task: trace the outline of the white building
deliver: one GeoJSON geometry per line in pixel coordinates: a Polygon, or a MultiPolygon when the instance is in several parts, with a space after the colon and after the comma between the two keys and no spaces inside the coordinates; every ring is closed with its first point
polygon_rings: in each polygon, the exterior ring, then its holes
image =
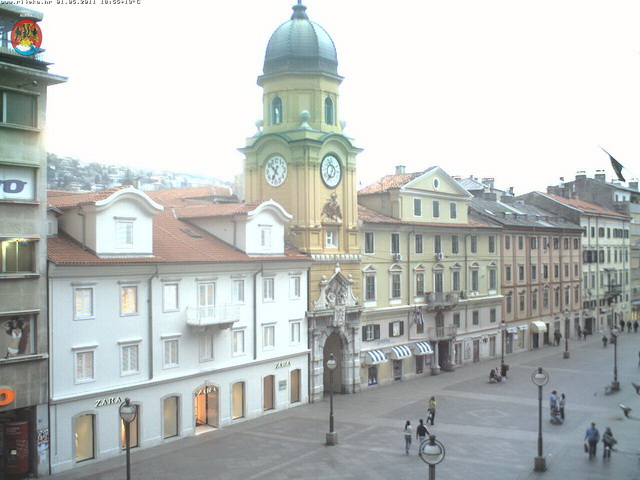
{"type": "Polygon", "coordinates": [[[250,204],[214,204],[209,200],[191,200],[187,207],[163,191],[162,205],[137,189],[122,187],[101,192],[52,197],[49,218],[53,235],[48,241],[51,350],[51,464],[54,474],[84,463],[122,455],[124,442],[118,407],[127,396],[138,408],[138,417],[132,425],[131,445],[143,448],[208,431],[308,402],[308,351],[306,338],[307,274],[310,258],[285,247],[284,228],[291,216],[274,201],[250,204]]]}

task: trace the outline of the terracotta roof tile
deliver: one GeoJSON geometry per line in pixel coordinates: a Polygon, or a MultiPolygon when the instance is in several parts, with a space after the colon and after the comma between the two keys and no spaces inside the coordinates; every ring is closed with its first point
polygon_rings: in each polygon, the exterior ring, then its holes
{"type": "Polygon", "coordinates": [[[84,193],[75,193],[67,192],[67,195],[55,195],[52,197],[48,195],[48,204],[57,208],[69,208],[81,205],[94,203],[107,198],[117,191],[126,188],[131,188],[127,186],[120,186],[96,192],[84,193]]]}
{"type": "Polygon", "coordinates": [[[179,219],[183,219],[203,217],[208,217],[229,216],[241,214],[246,214],[259,206],[263,202],[251,202],[249,203],[231,203],[211,204],[187,206],[176,208],[176,215],[179,219]]]}
{"type": "Polygon", "coordinates": [[[389,175],[383,177],[376,182],[358,191],[358,195],[366,195],[380,193],[394,189],[398,189],[424,173],[425,172],[418,172],[414,173],[389,175]]]}
{"type": "Polygon", "coordinates": [[[411,222],[399,220],[374,211],[361,205],[358,205],[358,218],[365,223],[373,224],[400,225],[426,227],[451,228],[485,228],[500,229],[501,227],[491,223],[482,221],[478,219],[468,219],[468,223],[461,224],[438,222],[411,222]]]}
{"type": "Polygon", "coordinates": [[[366,223],[383,224],[401,224],[401,221],[377,212],[366,207],[358,204],[358,219],[366,223]]]}
{"type": "Polygon", "coordinates": [[[231,200],[235,198],[231,187],[223,186],[211,186],[206,186],[185,188],[154,190],[144,192],[151,198],[158,203],[165,206],[173,206],[203,203],[210,203],[214,198],[231,200]]]}
{"type": "Polygon", "coordinates": [[[585,213],[591,213],[607,215],[627,219],[629,219],[629,217],[616,211],[608,209],[596,204],[577,199],[570,199],[556,195],[547,193],[537,192],[540,194],[546,196],[566,205],[573,207],[585,213]]]}

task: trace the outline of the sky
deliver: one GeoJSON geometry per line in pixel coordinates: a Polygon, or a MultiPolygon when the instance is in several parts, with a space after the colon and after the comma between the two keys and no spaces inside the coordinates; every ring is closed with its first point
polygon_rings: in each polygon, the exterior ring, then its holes
{"type": "MultiPolygon", "coordinates": [[[[407,0],[400,2],[356,0],[305,0],[308,16],[326,29],[337,47],[340,74],[345,77],[340,89],[340,119],[347,122],[345,132],[364,151],[357,157],[358,187],[366,186],[403,164],[409,173],[438,165],[451,175],[494,177],[498,188],[515,187],[516,195],[559,183],[559,176],[571,181],[579,169],[592,176],[596,169],[605,169],[608,179],[615,175],[601,145],[626,167],[628,177],[640,175],[640,1],[544,0],[529,2],[517,0],[407,0]]],[[[55,0],[53,5],[28,7],[45,12],[41,24],[46,60],[54,63],[49,71],[70,77],[67,83],[49,88],[46,139],[47,151],[84,160],[207,174],[228,181],[241,172],[243,156],[237,151],[256,130],[255,121],[262,117],[262,92],[255,79],[261,74],[266,46],[273,31],[290,17],[295,0],[251,0],[221,2],[209,0],[141,0],[140,4],[58,4],[70,0],[55,0]]]]}

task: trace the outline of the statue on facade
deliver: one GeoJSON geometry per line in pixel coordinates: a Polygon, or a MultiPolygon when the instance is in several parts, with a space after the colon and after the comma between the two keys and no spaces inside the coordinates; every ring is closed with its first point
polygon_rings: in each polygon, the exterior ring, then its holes
{"type": "Polygon", "coordinates": [[[324,206],[322,212],[323,221],[330,221],[337,222],[342,219],[342,215],[340,207],[337,200],[337,195],[334,191],[327,200],[327,202],[324,206]]]}

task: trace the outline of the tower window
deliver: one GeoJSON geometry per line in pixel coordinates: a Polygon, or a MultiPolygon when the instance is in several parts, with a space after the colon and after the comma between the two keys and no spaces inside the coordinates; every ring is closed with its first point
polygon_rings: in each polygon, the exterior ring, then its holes
{"type": "Polygon", "coordinates": [[[333,125],[335,124],[334,105],[333,101],[330,97],[326,97],[325,100],[324,104],[325,116],[325,123],[330,124],[328,125],[333,125]]]}
{"type": "Polygon", "coordinates": [[[282,100],[278,95],[272,100],[271,109],[271,124],[276,125],[282,123],[283,115],[283,107],[282,100]]]}

